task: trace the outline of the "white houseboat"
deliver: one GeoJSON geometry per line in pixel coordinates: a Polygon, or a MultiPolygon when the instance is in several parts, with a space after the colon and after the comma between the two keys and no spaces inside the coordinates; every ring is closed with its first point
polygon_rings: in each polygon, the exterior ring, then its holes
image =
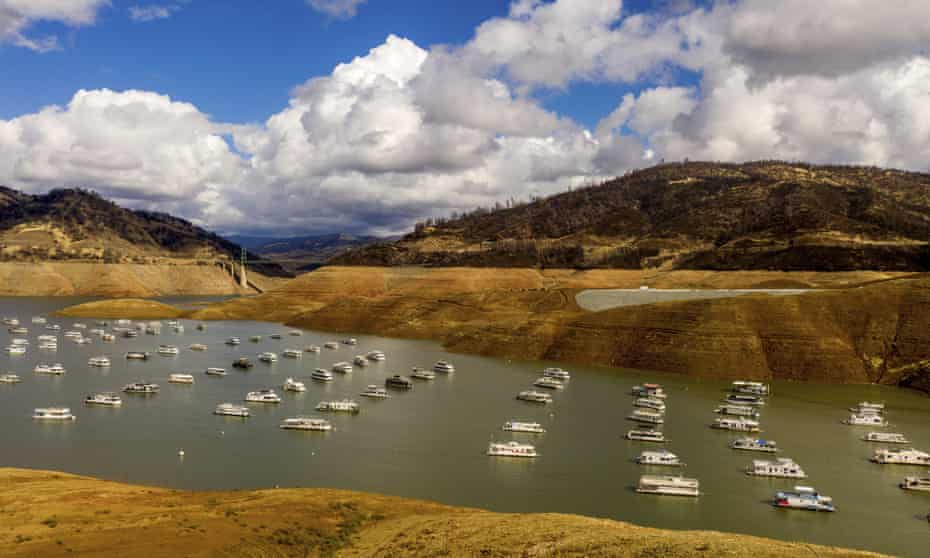
{"type": "Polygon", "coordinates": [[[745,471],[748,475],[753,476],[802,479],[808,477],[802,468],[790,458],[780,458],[773,460],[754,460],[751,466],[745,471]]]}
{"type": "Polygon", "coordinates": [[[514,441],[508,442],[491,442],[488,447],[487,455],[491,456],[506,457],[533,458],[538,455],[534,446],[530,444],[525,444],[514,441]]]}
{"type": "Polygon", "coordinates": [[[696,497],[700,496],[699,483],[697,479],[673,476],[642,475],[636,488],[637,493],[692,497],[696,497]]]}

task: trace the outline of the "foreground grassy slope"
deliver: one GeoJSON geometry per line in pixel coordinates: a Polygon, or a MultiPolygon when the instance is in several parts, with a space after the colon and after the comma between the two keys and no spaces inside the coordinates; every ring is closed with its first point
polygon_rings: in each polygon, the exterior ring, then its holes
{"type": "Polygon", "coordinates": [[[223,492],[193,492],[128,485],[59,473],[16,469],[0,469],[0,512],[4,521],[0,537],[0,555],[7,557],[45,556],[202,557],[406,556],[575,557],[636,557],[659,556],[670,558],[721,556],[766,558],[806,555],[828,558],[880,556],[870,553],[704,531],[669,531],[634,526],[626,523],[560,514],[501,514],[370,494],[324,489],[281,489],[223,492]]]}
{"type": "MultiPolygon", "coordinates": [[[[718,378],[744,377],[850,383],[900,383],[919,388],[927,384],[920,363],[930,360],[930,276],[891,277],[881,274],[819,274],[674,272],[662,274],[604,270],[587,272],[448,268],[330,268],[300,277],[275,290],[256,297],[234,299],[184,314],[198,320],[247,319],[279,321],[294,326],[341,332],[437,340],[453,351],[511,358],[542,359],[647,369],[718,378]],[[825,290],[792,297],[749,296],[727,299],[683,301],[586,313],[574,302],[579,289],[594,287],[631,287],[645,282],[657,287],[736,287],[800,285],[819,286],[825,290]]],[[[134,309],[118,300],[64,310],[64,314],[85,316],[97,311],[111,317],[133,317],[134,309]]]]}

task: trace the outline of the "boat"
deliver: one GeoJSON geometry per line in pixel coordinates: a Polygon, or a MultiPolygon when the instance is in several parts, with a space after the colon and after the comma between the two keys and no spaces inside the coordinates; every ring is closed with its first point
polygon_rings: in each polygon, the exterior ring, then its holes
{"type": "Polygon", "coordinates": [[[277,404],[281,402],[281,398],[271,389],[264,389],[247,393],[247,394],[244,400],[250,403],[260,403],[277,404]]]}
{"type": "Polygon", "coordinates": [[[365,357],[361,355],[356,355],[353,360],[353,364],[357,366],[364,367],[369,366],[369,362],[365,357]]]}
{"type": "Polygon", "coordinates": [[[534,458],[538,456],[534,446],[530,444],[526,444],[513,441],[507,442],[491,442],[488,447],[487,456],[506,457],[534,458]]]}
{"type": "Polygon", "coordinates": [[[344,400],[323,401],[318,404],[315,409],[321,412],[344,412],[356,414],[360,411],[360,407],[358,403],[349,399],[342,399],[344,400]]]}
{"type": "Polygon", "coordinates": [[[204,351],[208,350],[208,346],[204,344],[197,343],[189,345],[189,349],[195,351],[204,351]]]}
{"type": "Polygon", "coordinates": [[[49,324],[45,326],[46,331],[47,330],[54,331],[59,331],[61,330],[61,326],[57,324],[49,324]]]}
{"type": "Polygon", "coordinates": [[[57,342],[57,337],[53,335],[38,335],[36,339],[40,342],[57,342]]]}
{"type": "Polygon", "coordinates": [[[732,416],[739,416],[748,417],[756,419],[759,418],[760,414],[756,408],[742,405],[727,404],[725,405],[721,405],[716,408],[714,412],[718,414],[732,416]]]}
{"type": "Polygon", "coordinates": [[[263,336],[259,335],[252,335],[254,336],[250,336],[249,341],[255,343],[261,342],[263,336]]]}
{"type": "Polygon", "coordinates": [[[321,352],[321,348],[315,345],[311,345],[305,348],[305,352],[313,353],[318,354],[321,352]]]}
{"type": "Polygon", "coordinates": [[[724,403],[745,406],[761,406],[765,405],[765,400],[762,396],[734,393],[733,393],[726,396],[724,403]]]}
{"type": "Polygon", "coordinates": [[[91,329],[89,332],[90,334],[95,335],[99,337],[103,335],[106,332],[102,329],[96,328],[95,329],[91,329]]]}
{"type": "Polygon", "coordinates": [[[101,336],[101,340],[105,342],[115,342],[116,338],[115,334],[109,333],[105,333],[101,336]]]}
{"type": "Polygon", "coordinates": [[[270,352],[263,352],[258,355],[258,360],[267,363],[273,363],[277,362],[277,354],[270,352]]]}
{"type": "Polygon", "coordinates": [[[868,432],[862,439],[868,442],[874,442],[894,444],[907,444],[911,442],[902,434],[898,433],[868,432]]]}
{"type": "Polygon", "coordinates": [[[133,338],[138,337],[138,332],[135,330],[128,330],[123,333],[124,338],[133,338]]]}
{"type": "Polygon", "coordinates": [[[333,374],[329,371],[321,368],[316,368],[311,374],[311,379],[319,381],[332,381],[334,378],[333,374]]]}
{"type": "Polygon", "coordinates": [[[222,403],[216,406],[213,413],[215,415],[245,418],[250,416],[250,411],[248,407],[226,402],[227,403],[222,403]]]}
{"type": "Polygon", "coordinates": [[[39,316],[33,316],[31,319],[32,323],[39,324],[44,324],[48,321],[45,317],[39,316]]]}
{"type": "Polygon", "coordinates": [[[239,369],[251,369],[254,365],[249,359],[245,357],[241,357],[232,363],[232,367],[239,369]]]}
{"type": "Polygon", "coordinates": [[[900,488],[905,490],[925,492],[930,492],[930,477],[918,477],[910,476],[905,478],[899,485],[900,488]]]}
{"type": "Polygon", "coordinates": [[[205,370],[205,374],[211,376],[215,376],[222,377],[227,375],[227,371],[223,368],[217,367],[209,367],[205,370]]]}
{"type": "Polygon", "coordinates": [[[22,355],[26,354],[27,350],[25,346],[17,345],[10,345],[5,348],[5,352],[10,355],[22,355]]]}
{"type": "Polygon", "coordinates": [[[85,405],[91,405],[108,406],[113,407],[122,405],[122,399],[115,393],[107,392],[105,393],[99,393],[87,396],[84,401],[85,405]]]}
{"type": "Polygon", "coordinates": [[[698,479],[667,475],[644,475],[640,477],[636,490],[637,493],[646,494],[668,495],[673,496],[698,497],[700,494],[700,485],[698,479]]]}
{"type": "Polygon", "coordinates": [[[534,386],[542,388],[547,389],[559,390],[564,389],[564,385],[561,380],[555,378],[543,376],[535,380],[533,384],[534,386]]]}
{"type": "Polygon", "coordinates": [[[871,459],[872,462],[880,464],[921,465],[930,465],[930,454],[922,451],[911,448],[912,449],[882,449],[876,450],[871,459]]]}
{"type": "Polygon", "coordinates": [[[358,342],[356,338],[349,338],[342,340],[342,344],[350,346],[354,346],[358,344],[358,342]]]}
{"type": "Polygon", "coordinates": [[[333,428],[331,423],[325,419],[312,417],[298,416],[296,417],[287,418],[278,426],[282,429],[291,430],[316,431],[331,431],[333,428]]]}
{"type": "Polygon", "coordinates": [[[808,477],[802,468],[790,458],[778,458],[774,460],[754,460],[751,465],[746,471],[747,475],[754,476],[782,478],[791,478],[802,479],[808,477]]]}
{"type": "Polygon", "coordinates": [[[785,491],[780,491],[776,493],[773,501],[773,505],[780,508],[806,510],[811,511],[834,512],[835,508],[833,503],[832,498],[819,494],[813,487],[799,486],[795,486],[793,492],[785,491]]]}
{"type": "Polygon", "coordinates": [[[366,359],[373,361],[379,361],[377,362],[384,361],[386,358],[385,353],[379,350],[372,350],[366,354],[366,359]]]}
{"type": "Polygon", "coordinates": [[[35,373],[53,375],[63,375],[67,372],[60,362],[52,365],[40,364],[35,367],[34,370],[35,373]]]}
{"type": "Polygon", "coordinates": [[[73,338],[74,343],[81,345],[87,344],[91,344],[92,343],[92,339],[87,337],[82,337],[78,338],[73,338]]]}
{"type": "Polygon", "coordinates": [[[654,442],[663,443],[667,441],[663,432],[655,430],[629,430],[624,437],[628,440],[635,441],[654,442]]]}
{"type": "Polygon", "coordinates": [[[97,356],[91,357],[88,361],[88,365],[92,367],[98,367],[103,368],[111,366],[111,362],[109,358],[105,356],[97,356]]]}
{"type": "Polygon", "coordinates": [[[28,334],[28,329],[24,327],[13,327],[8,329],[9,334],[18,334],[23,335],[28,334]]]}
{"type": "Polygon", "coordinates": [[[241,339],[238,337],[229,337],[225,342],[226,345],[232,346],[236,346],[241,344],[241,339]]]}
{"type": "Polygon", "coordinates": [[[72,327],[76,329],[87,329],[87,325],[85,323],[81,323],[80,322],[72,324],[72,327]]]}
{"type": "Polygon", "coordinates": [[[552,397],[547,393],[531,390],[526,390],[518,393],[516,399],[533,403],[548,404],[553,401],[552,397]]]}
{"type": "Polygon", "coordinates": [[[632,413],[626,417],[627,419],[632,421],[650,424],[664,424],[664,419],[663,414],[652,410],[634,409],[632,413]]]}
{"type": "Polygon", "coordinates": [[[76,419],[69,408],[64,407],[38,408],[34,409],[33,419],[39,420],[58,421],[71,421],[76,419]]]}
{"type": "Polygon", "coordinates": [[[11,326],[18,326],[20,322],[17,318],[5,317],[4,317],[2,321],[4,325],[11,326]]]}
{"type": "Polygon", "coordinates": [[[58,347],[57,343],[55,342],[44,341],[38,344],[38,349],[42,350],[53,351],[57,351],[58,347]]]}
{"type": "Polygon", "coordinates": [[[158,354],[163,355],[167,355],[171,356],[180,354],[178,347],[171,345],[160,345],[157,350],[158,354]]]}
{"type": "Polygon", "coordinates": [[[285,349],[282,353],[283,357],[294,359],[298,359],[302,358],[303,352],[299,350],[295,349],[285,349]]]}
{"type": "Polygon", "coordinates": [[[550,367],[543,370],[543,376],[547,377],[554,378],[565,381],[569,380],[571,376],[569,372],[561,368],[555,367],[550,367]]]}
{"type": "Polygon", "coordinates": [[[362,392],[358,395],[366,397],[380,399],[384,399],[390,397],[386,389],[386,388],[378,386],[374,384],[371,384],[366,387],[365,391],[362,392]]]}
{"type": "Polygon", "coordinates": [[[0,375],[0,383],[10,384],[17,383],[22,381],[20,377],[16,374],[10,373],[0,375]]]}
{"type": "Polygon", "coordinates": [[[26,339],[19,338],[15,338],[10,341],[11,345],[23,346],[27,346],[31,343],[26,339]]]}
{"type": "Polygon", "coordinates": [[[171,327],[174,333],[178,333],[179,334],[184,333],[185,329],[184,325],[179,324],[175,324],[177,325],[172,325],[171,327]]]}
{"type": "Polygon", "coordinates": [[[189,374],[179,373],[174,373],[169,375],[169,383],[184,384],[194,384],[194,379],[193,375],[189,374]]]}
{"type": "Polygon", "coordinates": [[[761,396],[766,396],[770,394],[770,386],[761,382],[755,381],[733,381],[731,385],[731,391],[734,393],[761,396]]]}
{"type": "Polygon", "coordinates": [[[662,412],[666,411],[666,404],[660,399],[649,397],[637,398],[633,401],[633,406],[636,407],[651,409],[662,412]]]}
{"type": "Polygon", "coordinates": [[[862,401],[855,406],[848,409],[855,414],[882,414],[885,409],[885,403],[874,403],[866,401],[862,401]]]}
{"type": "Polygon", "coordinates": [[[743,437],[732,441],[729,447],[734,450],[753,451],[767,453],[774,453],[778,452],[776,442],[768,440],[759,439],[751,437],[743,437]]]}
{"type": "Polygon", "coordinates": [[[742,432],[760,432],[759,422],[754,420],[748,419],[743,417],[735,418],[726,418],[722,417],[714,420],[710,427],[715,429],[742,432]]]}
{"type": "Polygon", "coordinates": [[[433,369],[435,372],[446,373],[451,373],[455,371],[455,368],[453,364],[449,362],[444,360],[440,360],[434,364],[433,369]]]}
{"type": "Polygon", "coordinates": [[[274,340],[278,340],[282,339],[282,335],[280,334],[271,334],[269,337],[274,340]]]}
{"type": "Polygon", "coordinates": [[[639,397],[648,397],[662,399],[666,399],[667,395],[659,384],[650,383],[634,386],[631,390],[632,395],[639,397]]]}
{"type": "Polygon", "coordinates": [[[641,465],[660,466],[672,466],[679,467],[684,466],[679,457],[675,454],[665,449],[654,451],[643,451],[636,459],[636,463],[641,465]]]}
{"type": "Polygon", "coordinates": [[[408,378],[398,375],[393,375],[385,380],[385,387],[390,388],[398,389],[409,390],[413,388],[413,382],[408,378]]]}
{"type": "Polygon", "coordinates": [[[852,426],[876,426],[883,427],[888,426],[888,422],[881,415],[875,414],[851,414],[848,419],[844,420],[843,423],[852,426]]]}
{"type": "Polygon", "coordinates": [[[347,362],[338,362],[332,365],[332,371],[344,374],[353,372],[353,368],[351,364],[347,362]]]}
{"type": "Polygon", "coordinates": [[[200,323],[196,325],[196,329],[199,331],[206,331],[207,329],[207,325],[203,323],[200,323]]]}
{"type": "Polygon", "coordinates": [[[413,367],[411,371],[410,377],[415,379],[426,380],[432,380],[436,378],[436,373],[422,368],[417,367],[413,367]]]}
{"type": "Polygon", "coordinates": [[[541,434],[546,432],[546,429],[538,423],[532,422],[508,421],[503,425],[502,430],[512,432],[526,433],[541,434]]]}
{"type": "Polygon", "coordinates": [[[303,334],[303,332],[299,330],[290,330],[288,333],[288,335],[293,336],[302,336],[303,334]]]}
{"type": "Polygon", "coordinates": [[[157,393],[160,389],[160,385],[146,382],[136,382],[125,385],[122,391],[126,393],[141,394],[152,394],[157,393]]]}
{"type": "Polygon", "coordinates": [[[332,350],[335,350],[339,348],[339,344],[337,342],[333,341],[328,341],[330,342],[325,342],[323,345],[324,348],[332,350]]]}
{"type": "Polygon", "coordinates": [[[283,390],[293,392],[306,392],[306,387],[303,382],[297,381],[292,378],[287,378],[283,385],[283,390]]]}
{"type": "Polygon", "coordinates": [[[83,337],[83,334],[79,331],[70,330],[65,332],[64,332],[63,336],[67,338],[69,338],[74,339],[83,337]]]}
{"type": "Polygon", "coordinates": [[[128,360],[147,360],[150,355],[146,352],[132,351],[129,352],[125,353],[125,358],[128,360]]]}

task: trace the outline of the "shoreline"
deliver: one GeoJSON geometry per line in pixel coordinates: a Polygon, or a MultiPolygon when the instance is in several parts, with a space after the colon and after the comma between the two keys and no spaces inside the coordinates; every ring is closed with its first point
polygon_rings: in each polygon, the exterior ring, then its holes
{"type": "Polygon", "coordinates": [[[118,547],[120,556],[233,555],[431,556],[442,555],[468,556],[475,555],[512,556],[541,555],[574,556],[630,556],[659,555],[671,558],[730,555],[770,558],[813,552],[826,557],[880,557],[877,553],[713,531],[680,531],[637,526],[631,523],[566,514],[544,513],[500,513],[377,494],[320,488],[280,488],[259,490],[187,491],[121,483],[64,473],[31,469],[0,468],[0,509],[10,530],[0,538],[0,553],[6,556],[103,555],[118,547]]]}

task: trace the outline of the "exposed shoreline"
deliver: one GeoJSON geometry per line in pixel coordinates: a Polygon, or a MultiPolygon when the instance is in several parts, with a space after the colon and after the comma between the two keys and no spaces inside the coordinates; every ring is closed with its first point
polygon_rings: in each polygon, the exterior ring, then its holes
{"type": "Polygon", "coordinates": [[[7,528],[0,538],[0,554],[11,557],[120,554],[127,557],[222,556],[302,556],[306,555],[355,556],[660,556],[671,558],[706,556],[749,556],[764,558],[813,554],[830,558],[880,557],[875,553],[710,531],[678,531],[643,527],[617,521],[564,514],[506,514],[375,494],[329,489],[290,488],[215,492],[187,491],[132,485],[49,471],[0,468],[0,510],[7,528]]]}
{"type": "MultiPolygon", "coordinates": [[[[903,383],[920,388],[925,385],[921,363],[930,360],[930,328],[926,327],[930,308],[930,278],[922,275],[866,272],[835,274],[759,272],[736,273],[588,271],[516,269],[328,267],[302,276],[262,295],[229,300],[192,311],[165,309],[165,317],[184,317],[196,320],[259,320],[340,333],[364,333],[390,337],[435,340],[454,352],[529,360],[546,360],[660,371],[717,379],[743,378],[840,383],[903,383]],[[661,303],[591,312],[579,308],[574,295],[590,288],[636,288],[643,283],[655,288],[815,288],[820,290],[786,297],[758,295],[661,303]]],[[[151,316],[133,315],[139,303],[113,299],[65,309],[59,315],[138,318],[151,316]]]]}

